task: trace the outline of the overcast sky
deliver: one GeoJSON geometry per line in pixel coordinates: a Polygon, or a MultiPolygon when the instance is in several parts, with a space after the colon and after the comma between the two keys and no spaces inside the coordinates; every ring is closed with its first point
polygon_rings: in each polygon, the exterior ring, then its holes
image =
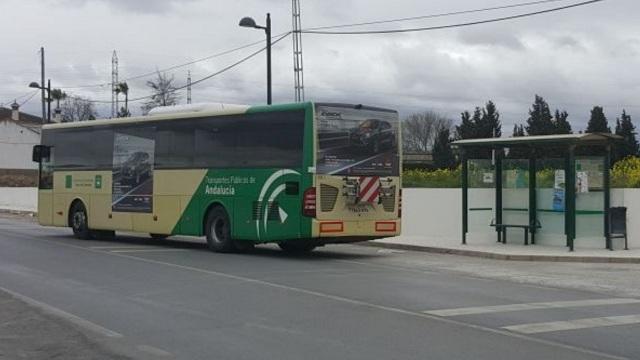
{"type": "MultiPolygon", "coordinates": [[[[602,105],[611,123],[625,107],[635,120],[640,118],[640,4],[637,0],[608,0],[592,5],[525,19],[454,29],[402,34],[347,36],[304,34],[303,39],[306,100],[362,103],[399,109],[403,115],[424,110],[436,110],[458,120],[461,112],[493,99],[503,116],[503,131],[510,134],[514,123],[524,122],[535,94],[541,94],[554,108],[567,109],[574,129],[584,129],[592,105],[602,105]]],[[[28,92],[27,83],[39,80],[39,47],[46,48],[47,73],[56,87],[110,82],[112,50],[118,51],[121,79],[178,64],[263,39],[264,32],[238,27],[240,17],[253,16],[262,25],[266,11],[272,14],[274,35],[291,30],[291,1],[287,0],[0,0],[2,47],[0,51],[0,105],[28,92]]],[[[303,28],[440,13],[519,3],[525,0],[301,0],[303,28]]],[[[262,54],[228,72],[193,87],[193,102],[261,103],[265,101],[265,58],[262,54]]],[[[273,54],[274,102],[293,101],[293,69],[291,37],[275,45],[273,54]]],[[[357,29],[407,28],[456,23],[531,11],[573,3],[580,0],[568,0],[549,4],[476,14],[371,26],[357,29]]],[[[172,71],[177,85],[185,84],[188,69],[195,80],[220,69],[257,50],[259,46],[172,71]]],[[[71,93],[99,100],[110,100],[109,86],[66,90],[71,93]]],[[[147,95],[146,79],[130,81],[130,98],[147,95]]],[[[36,97],[24,106],[24,110],[38,115],[40,98],[36,97]]],[[[110,105],[98,105],[102,116],[110,116],[110,105]]],[[[132,103],[129,108],[138,113],[140,103],[132,103]]]]}

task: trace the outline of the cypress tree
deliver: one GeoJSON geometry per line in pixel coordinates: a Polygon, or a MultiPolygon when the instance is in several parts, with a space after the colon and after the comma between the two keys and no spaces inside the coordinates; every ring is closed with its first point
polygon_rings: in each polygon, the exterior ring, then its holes
{"type": "Polygon", "coordinates": [[[452,150],[450,144],[452,140],[450,136],[450,129],[444,126],[439,128],[435,137],[432,150],[432,154],[434,162],[434,165],[438,168],[451,168],[455,166],[456,161],[452,150]]]}
{"type": "Polygon", "coordinates": [[[529,111],[529,117],[527,120],[527,124],[525,128],[528,135],[545,135],[554,134],[556,129],[548,104],[541,96],[535,94],[535,99],[531,109],[529,111]]]}
{"type": "Polygon", "coordinates": [[[632,122],[631,116],[626,113],[626,110],[623,110],[622,116],[616,120],[615,134],[623,137],[623,141],[619,144],[616,145],[614,157],[614,162],[622,159],[628,156],[639,156],[640,146],[636,137],[637,133],[635,127],[632,122]]]}
{"type": "MultiPolygon", "coordinates": [[[[501,137],[501,130],[500,115],[495,104],[491,101],[488,101],[485,106],[482,110],[482,115],[478,123],[479,132],[480,138],[501,137]]],[[[479,110],[476,108],[476,112],[479,110]]],[[[475,113],[474,116],[475,119],[475,113]]]]}
{"type": "Polygon", "coordinates": [[[586,133],[611,133],[611,129],[609,128],[607,119],[601,106],[595,106],[591,111],[591,116],[587,126],[586,133]]]}
{"type": "Polygon", "coordinates": [[[556,109],[554,122],[555,128],[555,134],[572,134],[572,129],[570,124],[567,119],[568,119],[569,114],[565,111],[559,112],[561,111],[557,110],[556,109]]]}
{"type": "Polygon", "coordinates": [[[468,111],[461,112],[461,123],[455,127],[456,137],[457,140],[465,139],[469,139],[476,138],[476,131],[474,123],[472,122],[471,115],[468,111]]]}

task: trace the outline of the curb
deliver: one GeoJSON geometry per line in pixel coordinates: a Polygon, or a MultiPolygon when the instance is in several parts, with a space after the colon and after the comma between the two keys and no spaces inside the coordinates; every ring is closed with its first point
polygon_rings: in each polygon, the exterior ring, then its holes
{"type": "Polygon", "coordinates": [[[526,255],[508,254],[501,254],[483,251],[456,249],[438,247],[402,244],[398,244],[368,241],[360,244],[362,246],[424,252],[437,254],[454,255],[482,258],[497,260],[512,261],[566,262],[579,263],[604,263],[627,264],[640,264],[640,258],[605,257],[583,256],[526,255]]]}
{"type": "Polygon", "coordinates": [[[36,217],[38,212],[30,211],[16,210],[0,208],[0,214],[7,214],[16,215],[27,216],[36,217]]]}

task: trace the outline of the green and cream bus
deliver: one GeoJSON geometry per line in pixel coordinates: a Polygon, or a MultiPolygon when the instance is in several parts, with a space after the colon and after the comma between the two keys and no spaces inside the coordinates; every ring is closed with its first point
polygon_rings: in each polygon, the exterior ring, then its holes
{"type": "Polygon", "coordinates": [[[41,145],[34,147],[33,159],[39,163],[38,217],[40,225],[70,227],[77,238],[112,237],[116,231],[147,233],[156,239],[174,235],[205,236],[211,250],[223,252],[246,249],[260,243],[277,243],[286,251],[309,251],[319,245],[367,240],[399,235],[401,223],[401,179],[400,126],[397,111],[357,105],[306,102],[268,106],[251,106],[218,104],[181,106],[155,109],[148,116],[43,125],[41,145]]]}

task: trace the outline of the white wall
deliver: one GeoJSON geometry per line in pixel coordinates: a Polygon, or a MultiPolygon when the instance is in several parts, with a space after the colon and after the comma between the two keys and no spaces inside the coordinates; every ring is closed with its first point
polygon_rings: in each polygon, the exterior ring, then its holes
{"type": "Polygon", "coordinates": [[[37,212],[37,188],[23,188],[17,187],[13,188],[5,187],[0,187],[0,209],[7,210],[30,211],[37,212]]]}
{"type": "Polygon", "coordinates": [[[0,169],[37,169],[37,164],[33,162],[31,157],[33,146],[40,143],[40,135],[31,130],[18,125],[11,121],[0,121],[0,169]]]}
{"type": "MultiPolygon", "coordinates": [[[[418,189],[404,188],[403,193],[403,221],[402,235],[415,238],[440,239],[439,244],[443,243],[459,244],[461,240],[462,215],[461,208],[461,189],[418,189]]],[[[625,206],[628,210],[627,227],[629,234],[629,247],[640,248],[640,189],[613,189],[612,194],[612,206],[625,206]]],[[[0,209],[6,209],[26,211],[36,211],[37,205],[37,188],[0,188],[0,209]]],[[[495,230],[488,226],[493,216],[493,211],[475,211],[469,213],[469,227],[468,242],[476,244],[492,244],[496,242],[495,230]]],[[[471,208],[493,207],[493,189],[470,189],[469,204],[471,208]]],[[[577,238],[575,247],[592,248],[602,248],[604,244],[604,238],[577,238]]],[[[538,243],[560,246],[565,244],[565,237],[560,234],[556,236],[549,235],[538,237],[538,243]]],[[[510,241],[521,241],[522,235],[520,230],[513,229],[509,237],[510,241]]],[[[616,249],[622,247],[621,240],[614,240],[616,249]]],[[[603,218],[598,216],[598,222],[603,218]]]]}
{"type": "MultiPolygon", "coordinates": [[[[403,190],[403,221],[402,236],[423,237],[427,239],[440,239],[438,243],[449,242],[458,245],[461,241],[462,214],[461,209],[461,189],[407,189],[403,190]]],[[[625,206],[628,210],[627,227],[629,235],[629,243],[631,247],[640,248],[640,189],[613,189],[612,194],[612,206],[625,206]]],[[[469,226],[468,243],[487,244],[495,243],[496,239],[495,230],[488,225],[493,217],[493,211],[469,211],[469,226]]],[[[605,243],[603,236],[597,236],[603,229],[603,220],[602,215],[593,215],[595,221],[590,222],[588,216],[578,220],[578,236],[581,232],[590,235],[576,238],[576,247],[591,248],[603,248],[605,243]]],[[[493,189],[470,189],[469,196],[469,208],[475,208],[494,207],[493,189]]],[[[539,244],[563,246],[566,239],[561,233],[560,225],[553,223],[553,229],[549,229],[537,238],[539,244]]],[[[509,241],[523,241],[522,230],[512,229],[509,235],[509,241]]],[[[622,240],[614,240],[615,248],[622,248],[622,240]]]]}

